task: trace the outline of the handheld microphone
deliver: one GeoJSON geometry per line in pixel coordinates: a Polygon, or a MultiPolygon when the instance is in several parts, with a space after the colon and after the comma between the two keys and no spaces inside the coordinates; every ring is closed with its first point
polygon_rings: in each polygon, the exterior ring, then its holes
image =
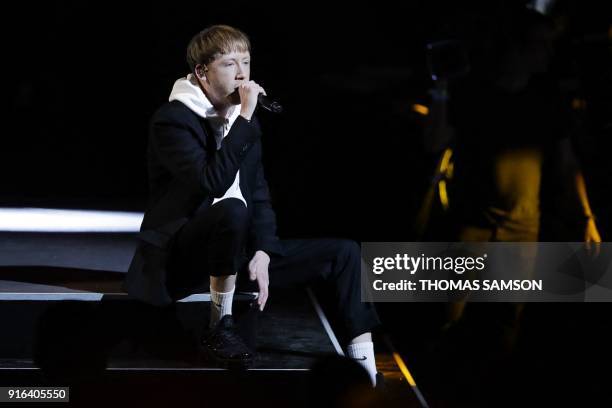
{"type": "Polygon", "coordinates": [[[279,103],[260,93],[258,96],[258,104],[263,108],[271,112],[276,113],[281,113],[283,110],[282,106],[279,103]]]}

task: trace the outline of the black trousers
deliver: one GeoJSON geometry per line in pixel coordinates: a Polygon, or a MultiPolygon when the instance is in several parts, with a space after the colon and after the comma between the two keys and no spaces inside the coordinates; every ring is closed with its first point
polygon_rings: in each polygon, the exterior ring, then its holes
{"type": "MultiPolygon", "coordinates": [[[[297,287],[313,284],[320,284],[329,296],[333,317],[342,326],[338,328],[342,340],[349,340],[380,325],[380,321],[373,304],[361,301],[360,283],[361,265],[360,247],[356,242],[342,239],[311,239],[307,240],[281,240],[284,254],[282,256],[270,254],[269,276],[271,289],[297,287]]],[[[168,285],[171,292],[192,293],[209,289],[202,286],[208,282],[208,276],[232,275],[238,273],[240,277],[248,277],[248,263],[252,254],[246,254],[244,250],[245,239],[249,223],[247,209],[241,200],[230,198],[221,201],[195,216],[179,231],[172,249],[169,281],[168,285]]]]}

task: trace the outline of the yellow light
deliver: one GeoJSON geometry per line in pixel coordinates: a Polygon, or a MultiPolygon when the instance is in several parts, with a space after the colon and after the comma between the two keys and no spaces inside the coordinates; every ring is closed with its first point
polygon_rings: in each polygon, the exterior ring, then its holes
{"type": "MultiPolygon", "coordinates": [[[[439,169],[438,169],[440,174],[443,174],[446,179],[452,178],[454,167],[453,162],[451,162],[453,151],[451,148],[446,148],[440,160],[439,169]]],[[[449,206],[449,201],[447,191],[446,181],[443,177],[438,183],[438,190],[440,201],[444,210],[448,210],[449,206]]]]}
{"type": "Polygon", "coordinates": [[[444,210],[448,210],[449,206],[449,202],[448,197],[446,186],[446,182],[445,180],[441,180],[438,184],[439,190],[439,194],[441,203],[444,209],[444,210]]]}
{"type": "Polygon", "coordinates": [[[444,152],[440,161],[439,170],[442,174],[444,172],[448,169],[453,152],[454,151],[450,148],[446,148],[444,152]]]}
{"type": "Polygon", "coordinates": [[[408,382],[411,387],[415,387],[416,383],[413,378],[410,372],[400,356],[397,352],[393,352],[393,357],[400,370],[408,382]]]}
{"type": "Polygon", "coordinates": [[[429,113],[429,109],[427,106],[420,104],[413,104],[412,107],[413,111],[414,111],[424,116],[427,116],[429,113]]]}

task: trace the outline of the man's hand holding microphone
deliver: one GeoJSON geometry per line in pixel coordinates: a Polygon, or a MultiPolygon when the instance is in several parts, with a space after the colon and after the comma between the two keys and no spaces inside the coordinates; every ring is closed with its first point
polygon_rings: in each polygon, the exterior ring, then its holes
{"type": "Polygon", "coordinates": [[[240,97],[241,109],[240,115],[246,119],[246,120],[250,121],[253,114],[257,106],[259,94],[267,95],[266,94],[265,90],[258,84],[252,80],[241,83],[237,89],[240,97]]]}

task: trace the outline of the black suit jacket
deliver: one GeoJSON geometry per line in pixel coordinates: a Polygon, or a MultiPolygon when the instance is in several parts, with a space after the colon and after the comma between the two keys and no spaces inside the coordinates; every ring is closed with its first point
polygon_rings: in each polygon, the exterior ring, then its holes
{"type": "Polygon", "coordinates": [[[205,119],[201,118],[180,102],[172,101],[162,106],[154,115],[151,121],[147,154],[150,196],[139,234],[140,240],[125,281],[125,287],[131,296],[151,304],[162,306],[171,303],[173,299],[166,286],[168,258],[174,236],[196,211],[202,211],[211,206],[214,197],[221,197],[234,182],[237,173],[240,169],[240,187],[247,204],[251,222],[247,242],[247,251],[252,254],[257,250],[262,250],[270,254],[283,254],[276,232],[276,217],[270,203],[269,191],[264,175],[261,157],[261,130],[255,117],[249,122],[241,116],[237,118],[218,149],[213,133],[205,119]]]}

